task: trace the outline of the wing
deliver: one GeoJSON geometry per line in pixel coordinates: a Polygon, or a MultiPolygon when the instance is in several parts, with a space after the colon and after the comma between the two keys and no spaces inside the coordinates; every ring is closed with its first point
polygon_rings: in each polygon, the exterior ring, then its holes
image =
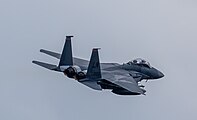
{"type": "Polygon", "coordinates": [[[101,69],[113,68],[119,66],[121,64],[115,63],[101,63],[101,69]]]}
{"type": "Polygon", "coordinates": [[[88,69],[89,61],[84,59],[73,57],[73,59],[74,65],[80,66],[79,67],[83,70],[87,70],[88,69]]]}
{"type": "Polygon", "coordinates": [[[111,72],[105,72],[103,73],[102,74],[102,78],[119,86],[131,92],[133,92],[143,94],[145,93],[145,90],[141,89],[138,85],[136,81],[135,81],[133,77],[126,75],[122,75],[111,72]]]}
{"type": "Polygon", "coordinates": [[[43,49],[40,49],[40,52],[43,53],[44,53],[48,55],[56,58],[59,59],[61,58],[61,54],[47,50],[43,49]]]}
{"type": "MultiPolygon", "coordinates": [[[[75,65],[79,66],[82,70],[87,70],[88,69],[89,61],[84,59],[74,57],[73,60],[75,65]]],[[[119,64],[117,63],[100,63],[101,70],[102,69],[113,68],[117,66],[119,66],[119,64]]]]}
{"type": "MultiPolygon", "coordinates": [[[[87,70],[88,68],[89,61],[81,58],[73,57],[73,61],[74,65],[80,66],[79,67],[83,70],[87,70]]],[[[61,54],[47,50],[43,49],[41,49],[40,52],[43,53],[47,54],[48,55],[56,58],[59,59],[61,58],[61,54]]],[[[101,69],[104,69],[112,67],[120,65],[117,63],[101,63],[101,69]]]]}

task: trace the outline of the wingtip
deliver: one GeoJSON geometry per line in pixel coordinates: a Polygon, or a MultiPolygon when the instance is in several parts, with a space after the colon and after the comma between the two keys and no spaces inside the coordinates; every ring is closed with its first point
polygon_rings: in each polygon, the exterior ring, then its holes
{"type": "Polygon", "coordinates": [[[36,61],[34,60],[31,62],[34,64],[36,64],[36,61]]]}
{"type": "Polygon", "coordinates": [[[34,61],[33,59],[32,63],[36,62],[34,61]]]}
{"type": "Polygon", "coordinates": [[[44,52],[44,49],[40,49],[40,52],[44,52]]]}

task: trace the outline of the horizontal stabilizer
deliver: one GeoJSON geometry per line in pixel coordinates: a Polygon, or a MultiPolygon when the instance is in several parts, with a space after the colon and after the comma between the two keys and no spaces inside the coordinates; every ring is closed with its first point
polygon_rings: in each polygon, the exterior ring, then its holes
{"type": "Polygon", "coordinates": [[[32,61],[32,63],[36,64],[50,70],[59,71],[57,66],[55,65],[50,64],[37,61],[32,61]]]}
{"type": "Polygon", "coordinates": [[[40,49],[40,52],[44,53],[48,55],[56,58],[59,59],[61,58],[61,54],[50,51],[42,49],[40,49]]]}

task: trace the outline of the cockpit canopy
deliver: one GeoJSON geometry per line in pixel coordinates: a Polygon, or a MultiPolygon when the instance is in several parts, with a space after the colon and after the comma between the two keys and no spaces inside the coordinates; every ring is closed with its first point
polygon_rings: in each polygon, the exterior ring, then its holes
{"type": "Polygon", "coordinates": [[[145,59],[138,58],[136,59],[135,59],[131,61],[130,61],[126,64],[130,65],[133,64],[140,65],[151,68],[151,67],[150,63],[144,60],[145,59]]]}

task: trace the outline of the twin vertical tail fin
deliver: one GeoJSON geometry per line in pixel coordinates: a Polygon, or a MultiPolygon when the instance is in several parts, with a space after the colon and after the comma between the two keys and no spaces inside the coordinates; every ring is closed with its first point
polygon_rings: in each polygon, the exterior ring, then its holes
{"type": "Polygon", "coordinates": [[[73,60],[72,51],[71,38],[74,36],[66,36],[66,40],[64,46],[61,56],[59,64],[59,66],[68,66],[73,65],[73,60]]]}
{"type": "Polygon", "coordinates": [[[88,68],[87,73],[87,78],[92,79],[97,79],[101,78],[101,74],[100,63],[98,51],[100,48],[94,48],[92,51],[92,52],[88,68]]]}
{"type": "Polygon", "coordinates": [[[63,54],[60,54],[46,50],[42,49],[39,51],[46,54],[57,58],[60,59],[59,65],[58,66],[42,62],[38,61],[32,61],[32,63],[36,64],[42,67],[46,68],[50,70],[53,70],[61,72],[61,71],[60,67],[63,66],[69,66],[73,65],[72,47],[71,42],[71,38],[74,36],[66,36],[66,39],[62,53],[63,54]]]}
{"type": "Polygon", "coordinates": [[[100,65],[99,56],[98,52],[99,48],[94,48],[92,51],[92,52],[88,68],[86,76],[86,78],[78,81],[85,85],[93,89],[98,90],[102,90],[101,86],[98,84],[97,83],[100,79],[101,81],[101,72],[100,65]]]}
{"type": "MultiPolygon", "coordinates": [[[[66,36],[66,40],[64,45],[63,50],[61,55],[57,53],[46,50],[41,49],[40,52],[42,52],[49,55],[57,58],[60,59],[59,65],[58,66],[50,64],[37,61],[32,61],[33,63],[48,69],[57,71],[61,71],[61,65],[62,67],[67,66],[72,66],[73,64],[72,47],[71,42],[71,38],[74,36],[66,36]]],[[[99,55],[98,50],[101,48],[96,48],[92,49],[92,52],[86,76],[88,77],[86,78],[90,80],[95,79],[101,79],[101,71],[100,66],[99,55]]]]}

